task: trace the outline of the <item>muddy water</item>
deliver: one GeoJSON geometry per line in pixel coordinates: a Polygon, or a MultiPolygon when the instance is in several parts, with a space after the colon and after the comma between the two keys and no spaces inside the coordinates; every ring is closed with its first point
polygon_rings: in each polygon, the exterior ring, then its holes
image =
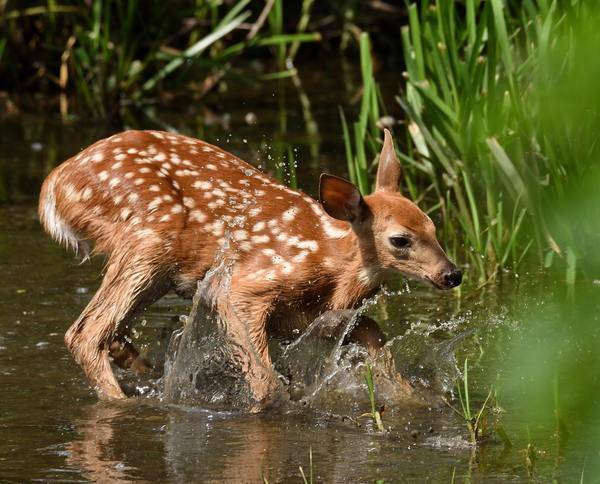
{"type": "MultiPolygon", "coordinates": [[[[321,482],[432,481],[448,482],[452,479],[527,481],[523,434],[526,423],[509,411],[502,421],[508,429],[517,429],[511,451],[495,439],[476,449],[469,446],[464,422],[439,400],[440,394],[451,395],[458,362],[468,356],[475,363],[472,378],[475,402],[482,402],[508,340],[514,338],[520,323],[512,314],[523,305],[522,291],[538,287],[542,280],[537,275],[505,276],[503,281],[481,290],[467,283],[460,294],[442,293],[416,283],[398,282],[367,309],[393,340],[395,362],[406,378],[432,398],[421,405],[388,403],[383,414],[386,434],[375,433],[369,420],[358,417],[369,409],[365,387],[356,386],[356,375],[340,376],[317,401],[282,406],[260,415],[217,411],[166,404],[161,398],[160,383],[120,375],[140,395],[123,403],[99,403],[63,345],[62,335],[99,286],[102,265],[99,259],[82,265],[42,234],[35,211],[36,194],[43,176],[56,164],[97,139],[121,128],[74,121],[64,123],[53,116],[36,114],[0,121],[0,184],[5,202],[0,208],[0,481],[154,481],[301,482],[300,466],[308,477],[311,470],[308,453],[312,453],[314,479],[321,482]]],[[[320,170],[343,173],[341,140],[336,105],[354,93],[329,78],[316,72],[314,82],[299,93],[291,83],[247,86],[233,94],[209,99],[209,107],[139,113],[125,123],[129,127],[174,128],[224,146],[271,171],[288,146],[298,162],[299,185],[313,194],[320,170]],[[308,114],[302,107],[305,94],[313,106],[308,114]],[[317,133],[306,127],[313,121],[318,127],[317,133]]],[[[188,312],[191,304],[170,294],[146,311],[136,322],[134,336],[143,353],[160,368],[171,333],[180,327],[179,316],[188,312]]],[[[542,480],[556,475],[555,462],[548,456],[538,464],[537,476],[542,480]]],[[[564,476],[577,476],[578,469],[564,469],[564,476]]],[[[388,397],[382,389],[376,398],[384,402],[388,397]]]]}

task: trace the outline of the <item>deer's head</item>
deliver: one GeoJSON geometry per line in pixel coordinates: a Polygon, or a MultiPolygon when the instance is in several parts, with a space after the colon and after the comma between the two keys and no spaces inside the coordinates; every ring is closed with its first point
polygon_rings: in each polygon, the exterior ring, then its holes
{"type": "Polygon", "coordinates": [[[385,129],[385,141],[380,155],[376,181],[376,190],[370,195],[363,197],[357,187],[348,181],[331,175],[323,174],[320,181],[320,198],[326,212],[333,217],[350,223],[356,235],[364,262],[369,265],[368,269],[385,272],[392,270],[427,281],[440,289],[450,289],[459,285],[462,279],[462,273],[448,258],[437,240],[433,222],[418,206],[399,192],[401,165],[395,153],[390,132],[385,129]]]}

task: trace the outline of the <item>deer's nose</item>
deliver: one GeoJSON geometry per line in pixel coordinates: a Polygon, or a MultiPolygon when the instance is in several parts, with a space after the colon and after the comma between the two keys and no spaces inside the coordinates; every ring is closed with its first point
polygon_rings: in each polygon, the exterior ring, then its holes
{"type": "Polygon", "coordinates": [[[443,279],[445,286],[449,289],[457,286],[461,284],[462,280],[462,272],[458,268],[454,267],[447,271],[443,275],[443,279]]]}

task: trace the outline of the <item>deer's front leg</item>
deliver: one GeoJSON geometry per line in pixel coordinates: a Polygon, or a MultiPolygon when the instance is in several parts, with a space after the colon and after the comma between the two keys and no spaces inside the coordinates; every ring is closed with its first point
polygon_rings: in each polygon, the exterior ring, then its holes
{"type": "Polygon", "coordinates": [[[223,318],[225,322],[227,332],[233,345],[234,355],[241,367],[256,404],[251,410],[258,411],[271,404],[280,386],[277,375],[272,366],[268,348],[266,328],[269,312],[272,307],[272,301],[268,298],[249,297],[241,293],[232,293],[223,318]]]}

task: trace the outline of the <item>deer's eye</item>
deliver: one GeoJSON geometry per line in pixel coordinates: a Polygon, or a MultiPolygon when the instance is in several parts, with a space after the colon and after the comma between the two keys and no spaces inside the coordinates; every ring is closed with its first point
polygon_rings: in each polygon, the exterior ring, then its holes
{"type": "Polygon", "coordinates": [[[408,237],[404,236],[394,236],[390,237],[390,242],[393,247],[398,248],[402,248],[402,249],[410,247],[411,243],[411,241],[408,237]]]}

